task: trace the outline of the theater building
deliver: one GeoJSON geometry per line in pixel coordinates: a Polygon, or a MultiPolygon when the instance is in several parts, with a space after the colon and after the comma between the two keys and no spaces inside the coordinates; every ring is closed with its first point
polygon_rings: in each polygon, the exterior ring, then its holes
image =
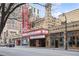
{"type": "Polygon", "coordinates": [[[70,49],[79,49],[79,9],[78,9],[65,13],[65,15],[67,19],[66,19],[65,18],[62,14],[58,16],[60,17],[58,19],[53,17],[52,15],[51,17],[51,5],[49,4],[47,4],[45,8],[45,17],[41,18],[32,18],[32,17],[28,19],[31,21],[31,27],[29,31],[28,31],[24,34],[22,35],[28,38],[29,42],[29,46],[32,47],[41,47],[56,48],[63,48],[64,50],[65,46],[65,41],[67,43],[67,47],[70,49]],[[65,20],[68,20],[67,21],[67,42],[65,39],[65,23],[64,25],[65,20]]]}
{"type": "Polygon", "coordinates": [[[50,34],[49,36],[50,32],[50,30],[49,32],[50,27],[59,25],[60,23],[57,19],[52,16],[51,15],[51,4],[47,3],[49,4],[46,4],[45,11],[45,17],[41,18],[37,17],[32,16],[34,17],[31,16],[29,19],[30,24],[31,22],[31,28],[30,28],[28,32],[27,30],[27,32],[22,34],[24,38],[25,36],[29,41],[29,46],[34,47],[51,47],[50,42],[50,34]]]}
{"type": "MultiPolygon", "coordinates": [[[[59,14],[59,19],[58,20],[55,18],[50,16],[48,17],[40,18],[40,20],[36,20],[33,22],[33,26],[32,29],[37,29],[41,28],[49,30],[48,31],[48,35],[46,35],[46,40],[48,40],[44,42],[47,44],[46,47],[57,48],[63,48],[64,50],[65,46],[65,32],[64,34],[65,30],[65,24],[62,22],[65,22],[64,16],[61,14],[60,16],[59,14]]],[[[78,15],[79,17],[78,13],[79,15],[79,9],[78,9],[65,13],[65,15],[67,18],[67,45],[68,49],[79,49],[79,20],[78,15]]],[[[37,44],[39,42],[37,39],[37,44]]],[[[32,41],[29,42],[32,43],[32,41]]],[[[36,45],[39,46],[39,44],[36,45]]]]}
{"type": "Polygon", "coordinates": [[[25,36],[28,38],[30,43],[28,44],[32,47],[45,47],[46,45],[46,39],[48,34],[48,30],[44,29],[40,28],[42,29],[38,29],[30,31],[22,35],[25,36]]]}
{"type": "Polygon", "coordinates": [[[29,46],[33,47],[31,46],[38,47],[51,47],[51,43],[50,34],[50,30],[49,30],[52,26],[56,26],[60,24],[61,23],[57,20],[59,19],[57,19],[52,16],[51,15],[51,4],[47,3],[49,4],[46,4],[45,11],[45,17],[41,18],[36,18],[36,20],[34,19],[30,19],[28,20],[32,20],[31,23],[32,25],[29,33],[30,33],[29,37],[30,35],[29,39],[31,40],[29,40],[30,44],[29,46]],[[31,36],[31,34],[32,34],[32,35],[31,36]]]}

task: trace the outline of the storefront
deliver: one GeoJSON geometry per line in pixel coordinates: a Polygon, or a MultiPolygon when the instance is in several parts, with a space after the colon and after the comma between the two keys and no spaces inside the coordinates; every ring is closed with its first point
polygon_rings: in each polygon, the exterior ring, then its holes
{"type": "Polygon", "coordinates": [[[25,36],[23,36],[21,40],[22,47],[23,46],[28,46],[29,44],[29,38],[28,38],[25,36]]]}
{"type": "MultiPolygon", "coordinates": [[[[67,45],[68,49],[79,49],[79,31],[68,31],[67,34],[67,45]]],[[[51,46],[54,48],[64,48],[64,33],[62,32],[58,32],[60,33],[52,33],[51,36],[51,46]]]]}
{"type": "Polygon", "coordinates": [[[20,39],[16,39],[15,42],[15,46],[20,46],[21,44],[21,40],[20,39]]]}
{"type": "Polygon", "coordinates": [[[25,36],[28,38],[29,38],[29,46],[32,47],[46,47],[46,37],[48,34],[48,30],[44,29],[36,29],[38,30],[33,30],[28,32],[22,35],[25,36]]]}
{"type": "Polygon", "coordinates": [[[72,33],[70,37],[68,34],[69,39],[68,44],[69,42],[69,48],[74,49],[79,49],[79,31],[72,31],[72,33]]]}
{"type": "Polygon", "coordinates": [[[56,48],[64,48],[64,40],[63,33],[53,33],[49,36],[51,36],[51,47],[56,48]]]}
{"type": "Polygon", "coordinates": [[[41,47],[45,47],[46,43],[45,45],[46,41],[45,43],[46,40],[45,35],[34,35],[36,36],[31,36],[30,39],[30,46],[41,47]]]}

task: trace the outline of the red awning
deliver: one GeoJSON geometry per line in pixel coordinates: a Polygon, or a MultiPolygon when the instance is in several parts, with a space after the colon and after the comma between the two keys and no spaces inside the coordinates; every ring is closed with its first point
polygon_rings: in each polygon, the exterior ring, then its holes
{"type": "Polygon", "coordinates": [[[22,36],[30,36],[41,35],[47,35],[48,34],[48,30],[44,29],[36,29],[38,30],[33,30],[26,33],[23,33],[22,36]]]}

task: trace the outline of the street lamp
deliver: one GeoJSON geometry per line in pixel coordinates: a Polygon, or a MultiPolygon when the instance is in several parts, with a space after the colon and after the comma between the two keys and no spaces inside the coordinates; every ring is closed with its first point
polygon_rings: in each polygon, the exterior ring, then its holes
{"type": "Polygon", "coordinates": [[[64,26],[65,24],[64,36],[64,47],[66,51],[68,49],[67,42],[67,18],[64,12],[63,15],[65,18],[65,22],[64,26]]]}

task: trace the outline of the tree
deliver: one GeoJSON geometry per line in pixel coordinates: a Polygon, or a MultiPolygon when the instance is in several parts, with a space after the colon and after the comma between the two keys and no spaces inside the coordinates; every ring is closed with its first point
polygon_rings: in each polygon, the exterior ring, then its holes
{"type": "Polygon", "coordinates": [[[5,26],[6,22],[11,14],[12,14],[13,11],[16,11],[14,10],[21,6],[25,4],[26,3],[19,3],[21,4],[13,3],[1,3],[0,6],[0,15],[1,13],[0,18],[0,37],[1,35],[1,34],[5,26]]]}

